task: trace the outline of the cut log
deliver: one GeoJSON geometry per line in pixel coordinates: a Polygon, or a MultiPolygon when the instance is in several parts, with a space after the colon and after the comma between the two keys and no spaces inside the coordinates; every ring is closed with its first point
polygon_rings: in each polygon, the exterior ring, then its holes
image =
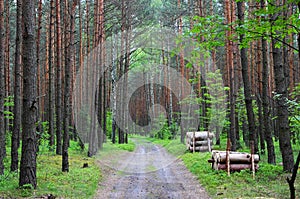
{"type": "MultiPolygon", "coordinates": [[[[202,141],[195,141],[195,146],[207,146],[208,145],[208,141],[206,140],[202,141]]],[[[191,140],[190,145],[191,146],[193,146],[193,142],[191,140]]],[[[210,144],[212,145],[212,140],[210,140],[210,144]]]]}
{"type": "MultiPolygon", "coordinates": [[[[230,161],[232,164],[239,163],[251,163],[251,154],[243,153],[231,153],[230,151],[229,156],[230,161]]],[[[226,153],[216,153],[215,152],[213,160],[214,159],[219,163],[225,163],[226,161],[226,153]]],[[[258,154],[254,154],[253,156],[255,164],[259,162],[259,156],[258,154]]]]}
{"type": "MultiPolygon", "coordinates": [[[[209,150],[209,147],[207,146],[197,146],[197,148],[196,146],[194,150],[197,151],[204,152],[209,150]]],[[[195,147],[191,146],[189,148],[190,151],[193,151],[193,148],[195,147]]]]}
{"type": "Polygon", "coordinates": [[[227,172],[234,171],[239,171],[245,169],[255,170],[255,172],[258,168],[259,156],[258,154],[253,154],[253,158],[252,160],[251,154],[247,153],[238,152],[226,151],[217,151],[213,150],[212,153],[212,158],[207,162],[212,163],[212,169],[217,170],[227,170],[227,172]],[[231,165],[228,165],[228,161],[229,163],[231,165]],[[227,169],[230,168],[230,170],[227,169]]]}
{"type": "MultiPolygon", "coordinates": [[[[248,169],[252,170],[252,165],[250,164],[230,164],[230,171],[242,171],[240,170],[248,169]]],[[[218,164],[214,164],[213,168],[216,170],[227,170],[227,168],[226,164],[216,163],[218,164]]],[[[259,164],[255,164],[255,166],[254,166],[256,171],[257,171],[259,166],[257,165],[259,164]]]]}
{"type": "Polygon", "coordinates": [[[193,134],[195,133],[195,139],[196,141],[200,140],[198,141],[202,140],[206,140],[209,135],[209,137],[211,140],[214,136],[214,134],[210,132],[206,131],[201,131],[199,132],[188,132],[186,133],[186,137],[191,138],[193,138],[193,134]]]}

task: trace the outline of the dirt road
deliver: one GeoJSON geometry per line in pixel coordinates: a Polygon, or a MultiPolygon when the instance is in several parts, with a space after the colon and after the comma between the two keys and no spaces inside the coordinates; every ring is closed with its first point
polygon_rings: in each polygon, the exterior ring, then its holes
{"type": "Polygon", "coordinates": [[[208,199],[209,197],[205,191],[200,185],[196,178],[189,172],[180,160],[167,153],[165,149],[146,141],[140,140],[134,140],[137,146],[135,152],[129,153],[112,153],[105,157],[102,157],[99,162],[104,174],[104,180],[101,185],[95,198],[114,198],[130,199],[141,198],[154,199],[158,198],[163,199],[186,199],[191,198],[208,199]]]}

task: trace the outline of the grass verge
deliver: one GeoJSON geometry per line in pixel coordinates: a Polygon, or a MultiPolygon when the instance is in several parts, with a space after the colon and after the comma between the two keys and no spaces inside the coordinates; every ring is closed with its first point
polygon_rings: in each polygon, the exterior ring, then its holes
{"type": "MultiPolygon", "coordinates": [[[[289,198],[289,188],[285,178],[291,174],[288,174],[283,172],[282,166],[275,166],[266,163],[266,155],[262,156],[262,160],[259,164],[259,168],[254,180],[252,177],[252,173],[248,170],[244,170],[240,172],[231,173],[229,177],[225,171],[216,171],[211,168],[211,164],[206,161],[211,158],[211,153],[191,153],[186,150],[185,145],[180,143],[180,140],[159,140],[152,138],[147,138],[152,142],[160,145],[164,147],[172,154],[180,157],[188,169],[198,178],[200,183],[206,190],[211,197],[216,199],[227,198],[259,198],[257,197],[266,198],[274,198],[285,199],[289,198]]],[[[296,191],[296,197],[300,197],[300,175],[299,173],[295,183],[296,191]]],[[[278,160],[280,161],[280,153],[277,151],[278,160]]],[[[244,152],[248,149],[244,148],[244,152]]],[[[217,148],[221,150],[223,148],[217,148]]]]}
{"type": "Polygon", "coordinates": [[[37,160],[37,178],[38,186],[36,190],[32,189],[24,189],[18,188],[18,172],[9,172],[9,162],[10,156],[7,156],[6,167],[5,175],[0,176],[0,198],[23,198],[21,197],[31,198],[42,197],[52,195],[58,198],[92,198],[96,192],[98,185],[98,183],[101,179],[101,173],[99,167],[95,163],[95,158],[87,158],[85,154],[77,150],[77,143],[72,142],[69,151],[69,157],[70,171],[67,173],[61,172],[61,167],[62,157],[51,152],[39,154],[37,160]],[[88,168],[82,168],[84,163],[88,163],[88,168]]]}
{"type": "MultiPolygon", "coordinates": [[[[225,171],[218,171],[212,170],[211,165],[206,161],[211,157],[211,153],[187,153],[182,156],[182,159],[187,167],[192,173],[196,175],[200,182],[205,188],[211,197],[216,198],[253,198],[257,197],[276,198],[284,199],[285,198],[289,198],[289,190],[288,185],[285,179],[289,174],[284,173],[281,166],[276,166],[265,163],[259,163],[260,168],[256,174],[255,179],[252,178],[252,173],[248,170],[244,170],[240,172],[231,173],[229,177],[225,171]]],[[[300,193],[300,184],[298,179],[296,185],[296,192],[300,193]]]]}

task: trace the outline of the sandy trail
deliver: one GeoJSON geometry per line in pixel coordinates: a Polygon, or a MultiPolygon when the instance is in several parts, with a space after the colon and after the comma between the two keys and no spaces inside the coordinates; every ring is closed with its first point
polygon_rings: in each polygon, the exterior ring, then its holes
{"type": "Polygon", "coordinates": [[[104,180],[102,183],[95,198],[99,198],[103,199],[110,198],[115,199],[122,198],[126,199],[145,198],[150,199],[154,198],[167,199],[184,199],[193,198],[206,199],[210,198],[194,176],[187,170],[182,161],[167,153],[165,149],[144,140],[136,139],[135,138],[136,148],[135,152],[112,153],[104,157],[100,158],[99,162],[104,176],[104,180]]]}

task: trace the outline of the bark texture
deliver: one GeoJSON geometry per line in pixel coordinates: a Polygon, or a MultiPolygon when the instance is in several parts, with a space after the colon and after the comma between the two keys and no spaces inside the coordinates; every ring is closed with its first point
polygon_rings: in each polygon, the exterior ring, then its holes
{"type": "MultiPolygon", "coordinates": [[[[248,121],[249,129],[250,141],[253,141],[257,142],[255,138],[255,123],[253,110],[251,92],[251,84],[249,80],[248,64],[247,53],[247,49],[245,48],[241,48],[241,59],[242,71],[242,75],[244,87],[244,91],[246,108],[248,121]]],[[[239,20],[243,21],[244,20],[243,3],[244,2],[237,2],[238,14],[238,16],[239,20]]],[[[240,34],[240,43],[242,43],[244,39],[244,34],[240,34]]],[[[258,151],[257,147],[255,147],[255,153],[259,152],[258,151]]],[[[257,146],[257,144],[254,145],[257,146]]]]}
{"type": "Polygon", "coordinates": [[[5,135],[4,116],[4,106],[5,88],[5,84],[4,65],[4,17],[4,0],[0,0],[0,174],[1,176],[4,172],[4,165],[3,160],[5,156],[5,135]]]}
{"type": "Polygon", "coordinates": [[[37,72],[36,61],[35,18],[35,0],[24,0],[22,6],[22,13],[24,30],[23,31],[23,58],[22,56],[23,64],[23,104],[22,125],[23,129],[22,138],[22,153],[21,158],[20,171],[19,186],[22,186],[26,184],[31,184],[35,189],[37,185],[36,170],[36,153],[37,149],[36,134],[36,127],[35,125],[37,121],[37,101],[36,94],[37,93],[36,76],[37,72]]]}
{"type": "Polygon", "coordinates": [[[14,74],[15,78],[14,85],[14,108],[13,112],[14,114],[13,129],[12,138],[11,159],[11,171],[16,171],[18,168],[18,150],[20,142],[21,117],[21,63],[21,52],[22,44],[21,46],[22,39],[21,41],[22,34],[21,30],[22,28],[21,26],[22,14],[21,10],[22,2],[21,0],[17,0],[17,22],[16,33],[15,62],[14,74]]]}
{"type": "Polygon", "coordinates": [[[283,166],[284,171],[292,171],[294,163],[293,154],[291,143],[290,129],[288,116],[289,116],[288,110],[288,106],[286,102],[288,98],[289,77],[288,66],[283,65],[283,55],[282,48],[275,48],[276,42],[274,38],[272,41],[272,50],[274,65],[275,84],[276,88],[276,96],[277,114],[277,120],[279,128],[279,139],[280,149],[282,154],[283,166]]]}

